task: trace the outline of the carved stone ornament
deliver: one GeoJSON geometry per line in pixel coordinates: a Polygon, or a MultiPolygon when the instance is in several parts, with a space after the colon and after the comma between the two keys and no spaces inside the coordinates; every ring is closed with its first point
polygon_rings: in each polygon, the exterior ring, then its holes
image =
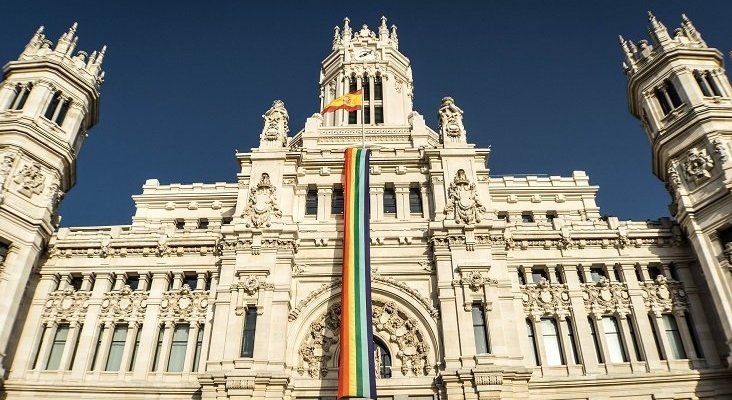
{"type": "Polygon", "coordinates": [[[287,135],[289,131],[289,116],[284,104],[281,100],[275,100],[269,110],[262,116],[264,120],[264,126],[260,138],[260,147],[279,148],[285,147],[287,144],[287,135]]]}
{"type": "Polygon", "coordinates": [[[180,289],[166,292],[163,293],[160,305],[160,321],[167,322],[185,321],[192,322],[204,322],[209,301],[209,291],[203,290],[191,290],[188,285],[183,285],[180,289]]]}
{"type": "Polygon", "coordinates": [[[708,155],[706,149],[701,149],[693,148],[688,150],[686,160],[683,164],[683,169],[687,177],[692,179],[697,182],[707,179],[711,176],[710,172],[714,166],[714,162],[711,156],[708,155]]]}
{"type": "Polygon", "coordinates": [[[0,160],[0,195],[6,191],[7,187],[6,182],[10,174],[13,167],[14,162],[17,158],[17,154],[10,152],[2,154],[2,160],[0,160]]]}
{"type": "Polygon", "coordinates": [[[103,321],[117,321],[122,320],[130,322],[143,322],[147,304],[148,293],[141,291],[134,291],[126,284],[121,290],[106,293],[101,305],[101,310],[100,319],[103,321]]]}
{"type": "Polygon", "coordinates": [[[668,183],[673,190],[676,191],[681,187],[682,181],[677,169],[679,163],[675,160],[672,160],[671,165],[670,164],[667,170],[668,183]]]}
{"type": "Polygon", "coordinates": [[[714,139],[712,142],[713,148],[714,146],[714,151],[719,159],[719,161],[723,163],[727,160],[728,156],[728,153],[725,144],[722,140],[718,139],[714,139]]]}
{"type": "Polygon", "coordinates": [[[243,378],[236,378],[234,379],[230,378],[226,380],[225,386],[227,390],[238,389],[255,389],[255,382],[254,378],[245,379],[243,378]]]}
{"type": "Polygon", "coordinates": [[[52,210],[56,210],[61,201],[64,197],[64,193],[59,187],[59,183],[53,182],[49,187],[47,195],[52,210]]]}
{"type": "Polygon", "coordinates": [[[556,317],[563,319],[570,315],[570,307],[571,307],[568,287],[564,284],[550,284],[544,277],[536,284],[530,284],[521,287],[524,311],[526,315],[537,321],[546,316],[556,317]]]}
{"type": "MultiPolygon", "coordinates": [[[[428,355],[430,348],[423,333],[419,329],[416,321],[412,319],[392,301],[385,302],[374,298],[372,312],[374,336],[378,336],[391,344],[397,351],[391,356],[401,363],[401,371],[405,376],[410,374],[419,376],[429,374],[428,355]]],[[[297,370],[300,375],[307,373],[312,378],[322,378],[328,375],[328,363],[332,358],[338,344],[340,322],[341,304],[337,303],[329,307],[323,315],[311,323],[307,336],[299,348],[299,364],[297,370]]]]}
{"type": "Polygon", "coordinates": [[[659,275],[654,281],[648,282],[643,282],[641,286],[643,299],[646,306],[653,314],[659,317],[664,313],[671,312],[684,312],[687,308],[687,295],[681,283],[676,281],[669,281],[664,275],[659,275]]]}
{"type": "Polygon", "coordinates": [[[263,173],[256,187],[252,188],[249,195],[247,206],[242,215],[246,222],[247,227],[261,228],[271,226],[272,217],[278,218],[282,216],[278,203],[276,188],[271,184],[269,174],[263,173]]]}
{"type": "Polygon", "coordinates": [[[19,185],[18,192],[30,198],[34,194],[39,194],[43,191],[45,179],[42,173],[40,164],[33,162],[33,163],[24,165],[21,169],[15,176],[14,181],[19,185]]]}
{"type": "Polygon", "coordinates": [[[447,204],[444,211],[445,214],[453,213],[453,217],[456,223],[469,225],[481,222],[482,218],[482,214],[486,212],[485,208],[481,203],[478,197],[475,184],[470,181],[463,169],[459,169],[448,189],[447,204]]]}
{"type": "Polygon", "coordinates": [[[265,281],[259,277],[255,275],[246,275],[241,277],[239,281],[231,285],[231,290],[241,290],[251,296],[261,289],[262,290],[273,290],[275,286],[271,283],[265,281]]]}
{"type": "Polygon", "coordinates": [[[443,97],[438,113],[439,128],[440,138],[445,142],[466,142],[465,131],[463,124],[463,111],[455,105],[453,98],[449,97],[443,97]]]}
{"type": "Polygon", "coordinates": [[[58,321],[62,320],[83,322],[88,308],[91,292],[87,291],[76,291],[71,288],[53,292],[49,295],[49,299],[46,301],[43,312],[43,321],[58,321]]]}
{"type": "Polygon", "coordinates": [[[584,284],[583,297],[585,307],[588,313],[596,318],[609,314],[615,314],[622,319],[630,313],[630,300],[629,295],[624,284],[617,282],[609,282],[606,278],[602,278],[595,284],[584,284]]]}
{"type": "Polygon", "coordinates": [[[496,373],[479,373],[475,372],[474,377],[475,385],[479,386],[486,385],[503,385],[503,377],[500,372],[496,373]]]}
{"type": "Polygon", "coordinates": [[[724,254],[729,263],[732,264],[732,242],[729,242],[724,245],[724,254]]]}
{"type": "Polygon", "coordinates": [[[480,289],[486,286],[493,284],[498,284],[497,280],[492,279],[478,271],[468,271],[463,273],[461,279],[455,280],[453,282],[454,285],[459,286],[468,286],[472,291],[476,292],[480,289]]]}

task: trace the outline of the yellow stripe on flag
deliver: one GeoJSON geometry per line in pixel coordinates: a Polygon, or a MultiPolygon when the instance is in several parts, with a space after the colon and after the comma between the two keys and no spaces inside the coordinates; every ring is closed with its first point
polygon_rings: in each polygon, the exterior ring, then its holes
{"type": "Polygon", "coordinates": [[[363,103],[363,99],[362,90],[358,90],[339,97],[330,102],[323,110],[321,113],[322,114],[342,109],[349,111],[349,112],[354,111],[361,109],[363,103]]]}

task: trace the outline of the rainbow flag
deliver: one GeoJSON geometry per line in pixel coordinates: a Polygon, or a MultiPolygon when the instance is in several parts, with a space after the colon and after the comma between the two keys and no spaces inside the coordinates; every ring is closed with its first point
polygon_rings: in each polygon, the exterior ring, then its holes
{"type": "Polygon", "coordinates": [[[342,279],[340,339],[338,398],[361,397],[376,399],[376,387],[374,357],[374,346],[372,326],[372,309],[370,267],[369,206],[369,158],[370,150],[365,149],[347,148],[345,152],[344,179],[344,233],[342,279]]]}

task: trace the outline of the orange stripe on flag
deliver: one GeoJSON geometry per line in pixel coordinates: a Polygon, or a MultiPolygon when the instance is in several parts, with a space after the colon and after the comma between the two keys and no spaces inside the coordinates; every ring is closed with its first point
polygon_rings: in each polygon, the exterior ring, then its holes
{"type": "Polygon", "coordinates": [[[339,97],[330,102],[323,110],[321,113],[322,114],[335,111],[341,109],[349,111],[356,111],[362,108],[363,100],[362,90],[358,90],[339,97]]]}

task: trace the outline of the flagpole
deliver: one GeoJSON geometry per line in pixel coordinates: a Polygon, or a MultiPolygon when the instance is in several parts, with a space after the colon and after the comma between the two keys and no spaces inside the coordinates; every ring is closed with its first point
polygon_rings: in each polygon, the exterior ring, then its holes
{"type": "Polygon", "coordinates": [[[361,102],[361,112],[362,110],[361,119],[361,137],[362,141],[361,146],[363,150],[365,147],[365,127],[364,122],[365,118],[364,109],[364,94],[363,87],[362,85],[361,102]]]}

